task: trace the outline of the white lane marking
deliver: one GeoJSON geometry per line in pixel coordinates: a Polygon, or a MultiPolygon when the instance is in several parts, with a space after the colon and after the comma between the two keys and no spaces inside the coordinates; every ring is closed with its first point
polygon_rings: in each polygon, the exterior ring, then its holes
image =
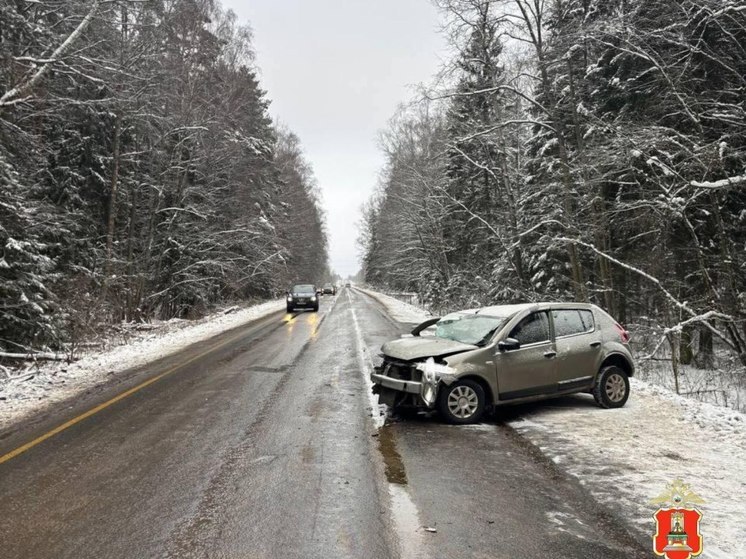
{"type": "Polygon", "coordinates": [[[332,303],[328,310],[326,314],[331,314],[331,313],[336,306],[339,297],[336,295],[334,295],[333,297],[332,303]]]}
{"type": "Polygon", "coordinates": [[[379,404],[377,396],[372,392],[373,384],[370,379],[370,374],[373,370],[374,365],[366,346],[352,302],[349,290],[346,290],[346,295],[349,303],[355,331],[356,339],[356,346],[359,369],[363,377],[371,410],[371,415],[375,428],[378,429],[383,426],[386,418],[386,410],[385,405],[379,404]]]}
{"type": "MultiPolygon", "coordinates": [[[[409,559],[428,559],[424,549],[423,529],[420,520],[419,512],[406,487],[398,484],[388,483],[388,490],[391,503],[391,518],[398,541],[402,557],[409,559]]],[[[372,393],[372,383],[370,379],[370,373],[373,369],[373,362],[367,349],[357,318],[350,295],[350,291],[346,290],[356,336],[356,347],[359,367],[365,383],[371,408],[371,415],[374,425],[378,429],[383,426],[387,414],[386,406],[378,403],[377,396],[372,393]]]]}
{"type": "Polygon", "coordinates": [[[409,559],[426,559],[427,555],[424,550],[424,529],[420,522],[418,509],[412,500],[406,487],[389,482],[389,493],[391,500],[391,513],[400,547],[401,557],[409,559]]]}

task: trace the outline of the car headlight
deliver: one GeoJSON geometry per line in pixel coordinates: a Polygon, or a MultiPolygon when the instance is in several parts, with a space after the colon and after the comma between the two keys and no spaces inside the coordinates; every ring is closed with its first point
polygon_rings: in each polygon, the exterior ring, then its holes
{"type": "Polygon", "coordinates": [[[416,363],[415,368],[423,372],[423,381],[427,383],[437,383],[438,381],[442,381],[449,386],[456,378],[456,369],[441,363],[435,363],[434,359],[431,357],[424,362],[416,363]]]}
{"type": "Polygon", "coordinates": [[[292,295],[288,295],[287,297],[287,301],[292,301],[293,299],[292,295]]]}
{"type": "Polygon", "coordinates": [[[309,299],[311,299],[311,301],[316,301],[316,296],[313,296],[309,299]]]}

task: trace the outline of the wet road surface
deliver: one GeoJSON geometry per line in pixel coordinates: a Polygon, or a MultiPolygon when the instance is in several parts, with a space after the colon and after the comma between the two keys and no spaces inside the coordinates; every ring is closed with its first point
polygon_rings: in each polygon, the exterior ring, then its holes
{"type": "MultiPolygon", "coordinates": [[[[473,427],[452,427],[431,416],[380,425],[371,418],[371,402],[363,371],[382,342],[407,330],[389,319],[371,298],[348,288],[335,297],[324,297],[319,313],[278,314],[132,373],[131,384],[178,365],[178,370],[0,465],[0,555],[4,558],[399,558],[633,558],[651,555],[630,537],[612,513],[598,506],[581,487],[498,419],[473,427]]],[[[46,417],[0,441],[0,456],[69,418],[46,417]]],[[[104,391],[60,413],[71,417],[112,395],[104,391]]]]}

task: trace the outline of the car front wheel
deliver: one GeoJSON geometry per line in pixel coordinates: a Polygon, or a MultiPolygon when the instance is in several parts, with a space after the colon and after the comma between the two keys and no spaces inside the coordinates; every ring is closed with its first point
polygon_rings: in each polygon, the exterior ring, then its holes
{"type": "Polygon", "coordinates": [[[630,390],[629,380],[625,371],[616,366],[608,366],[601,369],[597,377],[593,392],[594,397],[598,405],[604,408],[619,408],[624,406],[629,396],[630,390]]]}
{"type": "Polygon", "coordinates": [[[449,422],[455,424],[469,424],[478,422],[484,414],[486,403],[486,398],[484,390],[480,384],[467,378],[455,382],[448,386],[442,385],[439,390],[438,401],[438,408],[443,417],[449,422]]]}
{"type": "Polygon", "coordinates": [[[288,313],[292,313],[293,311],[293,307],[289,305],[288,304],[286,308],[287,312],[288,313]]]}

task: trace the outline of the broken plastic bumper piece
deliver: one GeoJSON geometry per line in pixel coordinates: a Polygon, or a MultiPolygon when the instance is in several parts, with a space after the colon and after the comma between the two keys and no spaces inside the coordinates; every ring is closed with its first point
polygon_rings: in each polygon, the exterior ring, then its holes
{"type": "Polygon", "coordinates": [[[371,376],[371,380],[374,384],[378,384],[391,389],[414,394],[420,394],[422,389],[422,383],[414,381],[395,379],[382,374],[372,373],[371,376]]]}

